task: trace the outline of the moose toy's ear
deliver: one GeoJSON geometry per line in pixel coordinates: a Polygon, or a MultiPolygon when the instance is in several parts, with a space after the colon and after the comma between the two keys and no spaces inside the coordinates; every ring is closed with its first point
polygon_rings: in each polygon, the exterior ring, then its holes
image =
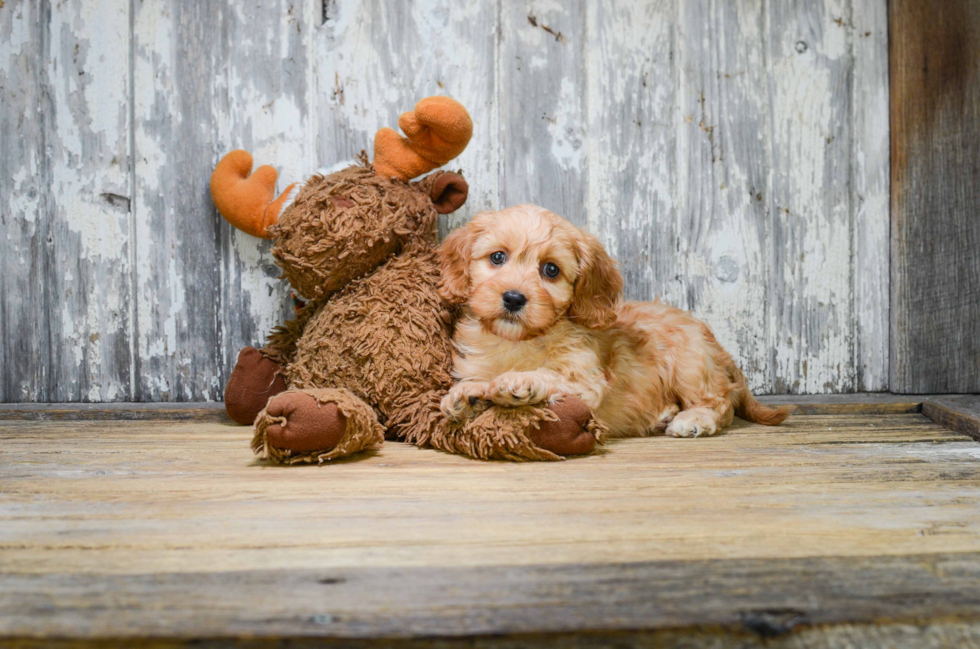
{"type": "Polygon", "coordinates": [[[430,196],[437,213],[446,214],[456,211],[465,204],[468,194],[468,183],[461,175],[451,172],[443,172],[436,177],[430,189],[430,196]]]}

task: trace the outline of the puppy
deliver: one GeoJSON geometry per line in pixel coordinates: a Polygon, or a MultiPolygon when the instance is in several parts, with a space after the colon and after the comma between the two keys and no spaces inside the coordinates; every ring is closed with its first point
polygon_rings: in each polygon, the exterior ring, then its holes
{"type": "Polygon", "coordinates": [[[677,437],[711,436],[731,423],[734,414],[758,424],[777,425],[788,413],[761,405],[748,390],[743,375],[706,325],[685,312],[660,302],[621,302],[622,278],[613,261],[598,240],[550,211],[531,205],[522,205],[495,212],[480,213],[467,225],[452,232],[439,249],[443,273],[439,289],[442,298],[462,306],[462,315],[456,326],[454,372],[459,381],[442,401],[441,409],[453,421],[475,416],[490,403],[507,406],[554,403],[566,395],[578,395],[613,436],[636,436],[661,433],[677,437]]]}

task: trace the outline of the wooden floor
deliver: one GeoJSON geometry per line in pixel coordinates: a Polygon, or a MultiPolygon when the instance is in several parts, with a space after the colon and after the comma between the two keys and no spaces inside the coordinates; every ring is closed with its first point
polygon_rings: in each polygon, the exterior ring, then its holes
{"type": "Polygon", "coordinates": [[[628,645],[657,646],[682,638],[693,646],[782,646],[835,646],[847,639],[903,646],[980,646],[980,444],[897,401],[894,405],[851,407],[846,414],[799,414],[777,429],[740,422],[718,438],[679,440],[662,437],[611,442],[597,455],[559,463],[519,464],[480,462],[391,442],[378,453],[321,467],[283,467],[260,464],[248,452],[249,429],[213,420],[0,420],[0,645],[32,646],[50,641],[238,643],[329,641],[342,644],[384,638],[388,644],[425,645],[461,640],[482,645],[628,645]]]}

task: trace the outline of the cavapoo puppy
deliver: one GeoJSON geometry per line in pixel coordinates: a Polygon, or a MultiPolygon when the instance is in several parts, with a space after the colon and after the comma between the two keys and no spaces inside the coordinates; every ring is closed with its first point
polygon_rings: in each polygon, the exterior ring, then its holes
{"type": "Polygon", "coordinates": [[[706,325],[685,312],[662,303],[621,302],[622,279],[613,261],[598,240],[550,211],[531,205],[522,205],[495,212],[480,213],[467,225],[452,232],[440,247],[443,274],[439,290],[444,299],[464,306],[456,326],[454,370],[459,381],[441,403],[442,410],[453,421],[475,416],[490,403],[508,406],[555,403],[565,395],[576,395],[589,405],[612,436],[637,436],[662,432],[675,437],[711,436],[731,423],[734,414],[753,422],[774,426],[784,420],[788,413],[761,405],[748,390],[743,375],[706,325]]]}

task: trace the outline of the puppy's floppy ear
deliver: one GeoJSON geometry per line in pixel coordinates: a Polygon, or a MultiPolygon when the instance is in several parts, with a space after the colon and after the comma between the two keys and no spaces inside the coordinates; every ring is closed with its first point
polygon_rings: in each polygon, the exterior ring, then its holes
{"type": "Polygon", "coordinates": [[[568,314],[572,321],[587,327],[598,329],[610,327],[614,324],[617,316],[616,309],[623,286],[623,281],[615,263],[599,241],[592,235],[583,233],[578,245],[578,254],[580,262],[580,272],[575,284],[573,298],[568,314]]]}
{"type": "Polygon", "coordinates": [[[465,302],[469,298],[470,283],[469,268],[471,260],[471,250],[473,234],[473,226],[468,224],[452,231],[438,248],[438,253],[441,263],[442,276],[439,283],[438,292],[443,299],[451,303],[457,304],[465,302]]]}

